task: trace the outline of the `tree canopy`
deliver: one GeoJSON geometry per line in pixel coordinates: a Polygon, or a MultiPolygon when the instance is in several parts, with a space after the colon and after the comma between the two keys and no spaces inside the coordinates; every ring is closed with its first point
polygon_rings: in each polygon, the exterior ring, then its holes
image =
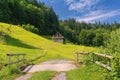
{"type": "Polygon", "coordinates": [[[39,34],[43,34],[41,35],[47,34],[51,35],[57,31],[59,24],[58,17],[52,8],[47,6],[43,3],[39,2],[36,0],[1,0],[0,3],[1,7],[0,8],[0,22],[4,22],[9,23],[22,25],[23,24],[29,24],[34,25],[37,29],[38,27],[39,33],[39,34]]]}
{"type": "Polygon", "coordinates": [[[90,46],[100,46],[104,45],[104,41],[106,41],[109,37],[111,32],[119,28],[120,28],[120,24],[119,24],[116,22],[111,24],[109,23],[99,23],[101,22],[92,23],[78,22],[74,19],[67,19],[69,20],[60,21],[60,25],[59,29],[67,39],[68,40],[72,42],[72,43],[85,45],[90,46]]]}

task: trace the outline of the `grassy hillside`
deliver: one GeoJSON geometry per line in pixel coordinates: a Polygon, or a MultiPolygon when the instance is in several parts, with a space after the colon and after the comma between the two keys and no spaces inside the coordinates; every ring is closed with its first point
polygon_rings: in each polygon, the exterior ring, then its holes
{"type": "Polygon", "coordinates": [[[5,44],[0,44],[0,61],[1,61],[5,62],[6,60],[6,53],[26,53],[28,58],[28,59],[32,57],[35,57],[42,54],[42,49],[46,51],[48,53],[40,60],[42,61],[48,59],[46,60],[53,59],[74,59],[74,53],[77,51],[97,51],[97,49],[96,48],[81,46],[69,44],[66,44],[66,45],[53,42],[33,33],[27,31],[22,28],[18,27],[19,26],[4,23],[0,23],[0,30],[4,32],[7,36],[6,37],[7,43],[5,44]]]}
{"type": "MultiPolygon", "coordinates": [[[[4,23],[0,23],[0,30],[4,32],[6,34],[5,38],[6,36],[6,43],[4,44],[0,43],[0,63],[6,63],[8,59],[7,60],[6,54],[9,53],[25,53],[27,54],[26,58],[29,60],[33,59],[39,56],[44,54],[45,51],[46,53],[43,58],[38,59],[35,63],[41,63],[39,62],[44,61],[52,59],[68,59],[75,60],[75,54],[73,54],[77,51],[85,51],[85,52],[89,51],[93,51],[97,52],[99,49],[91,47],[82,46],[71,44],[62,44],[54,42],[51,40],[49,40],[43,37],[30,32],[25,30],[19,26],[18,26],[4,23]]],[[[0,75],[0,79],[7,80],[7,77],[10,80],[12,80],[16,75],[17,77],[17,75],[13,73],[13,75],[11,72],[9,73],[8,74],[9,70],[15,71],[13,70],[17,71],[15,69],[11,70],[13,69],[6,68],[1,72],[2,74],[0,75]]]]}

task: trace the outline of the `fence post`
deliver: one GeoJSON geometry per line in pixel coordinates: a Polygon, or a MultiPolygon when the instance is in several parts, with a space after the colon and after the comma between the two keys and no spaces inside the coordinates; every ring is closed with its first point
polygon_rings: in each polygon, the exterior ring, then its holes
{"type": "Polygon", "coordinates": [[[111,66],[110,60],[111,61],[109,58],[107,63],[109,67],[110,66],[111,66]]]}
{"type": "MultiPolygon", "coordinates": [[[[19,55],[17,55],[17,61],[19,61],[19,55]]],[[[17,67],[19,67],[19,62],[17,62],[17,67]]]]}
{"type": "Polygon", "coordinates": [[[10,68],[11,56],[8,56],[8,64],[10,68]]]}
{"type": "Polygon", "coordinates": [[[78,53],[76,51],[76,63],[78,63],[78,53]]]}
{"type": "Polygon", "coordinates": [[[24,58],[25,60],[25,55],[23,55],[23,63],[25,63],[24,58]]]}
{"type": "Polygon", "coordinates": [[[93,63],[95,59],[94,57],[94,53],[92,53],[92,59],[93,63]]]}

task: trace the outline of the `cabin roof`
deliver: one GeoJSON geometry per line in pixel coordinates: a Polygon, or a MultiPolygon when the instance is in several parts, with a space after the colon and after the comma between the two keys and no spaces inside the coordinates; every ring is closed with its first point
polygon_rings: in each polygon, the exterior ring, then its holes
{"type": "Polygon", "coordinates": [[[60,34],[58,31],[54,36],[53,34],[53,38],[57,38],[61,39],[65,38],[61,35],[63,34],[60,34]]]}

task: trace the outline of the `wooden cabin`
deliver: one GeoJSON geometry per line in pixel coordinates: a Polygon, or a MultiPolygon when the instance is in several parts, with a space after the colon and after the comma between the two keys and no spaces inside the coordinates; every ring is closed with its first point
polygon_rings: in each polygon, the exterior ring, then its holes
{"type": "Polygon", "coordinates": [[[64,37],[62,35],[62,33],[61,35],[58,31],[55,35],[54,34],[52,38],[54,42],[56,42],[64,44],[64,37]]]}

